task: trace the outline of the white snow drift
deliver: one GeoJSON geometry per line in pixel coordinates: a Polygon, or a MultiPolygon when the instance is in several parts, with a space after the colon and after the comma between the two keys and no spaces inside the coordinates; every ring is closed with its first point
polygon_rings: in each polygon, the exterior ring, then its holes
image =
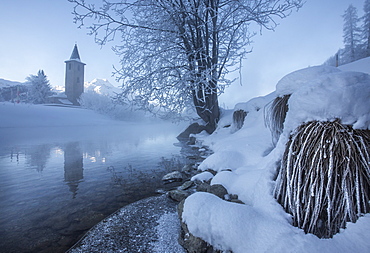
{"type": "Polygon", "coordinates": [[[231,121],[231,114],[227,113],[216,132],[210,136],[201,135],[197,136],[213,149],[214,154],[207,158],[200,166],[201,170],[211,169],[219,172],[212,180],[210,184],[223,184],[230,194],[237,194],[245,205],[228,202],[208,193],[195,193],[186,199],[182,218],[187,224],[192,234],[203,239],[217,248],[223,250],[231,250],[236,253],[257,252],[367,252],[370,248],[370,213],[360,217],[356,223],[347,223],[347,228],[342,230],[331,239],[321,239],[311,234],[305,234],[302,230],[292,226],[290,217],[272,196],[276,171],[276,163],[281,159],[286,143],[291,132],[302,123],[314,120],[327,121],[338,119],[345,124],[350,124],[359,129],[370,129],[370,76],[364,73],[356,72],[346,72],[330,67],[313,67],[294,72],[286,76],[279,82],[275,93],[256,99],[244,104],[238,104],[236,109],[247,108],[249,112],[241,129],[235,133],[229,128],[222,127],[231,121]],[[292,94],[289,100],[289,109],[284,126],[284,131],[276,147],[271,151],[273,147],[269,130],[264,126],[263,106],[272,100],[276,96],[288,95],[292,94]]]}

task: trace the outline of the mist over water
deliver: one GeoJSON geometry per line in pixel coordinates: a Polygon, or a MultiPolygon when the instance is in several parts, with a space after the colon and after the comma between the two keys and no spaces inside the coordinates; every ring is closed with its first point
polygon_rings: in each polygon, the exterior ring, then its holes
{"type": "Polygon", "coordinates": [[[57,252],[64,252],[95,224],[124,205],[155,194],[155,190],[162,187],[161,177],[175,166],[180,166],[182,158],[180,154],[181,148],[173,144],[177,142],[175,137],[182,130],[182,126],[160,122],[150,123],[121,122],[114,125],[47,127],[0,127],[0,247],[3,252],[39,252],[43,250],[57,252]]]}

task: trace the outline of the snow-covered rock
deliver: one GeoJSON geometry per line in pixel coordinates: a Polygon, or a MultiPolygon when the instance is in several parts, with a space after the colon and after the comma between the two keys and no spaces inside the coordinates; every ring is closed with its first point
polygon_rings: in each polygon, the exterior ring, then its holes
{"type": "Polygon", "coordinates": [[[196,175],[191,178],[191,181],[197,181],[204,182],[208,181],[214,177],[214,176],[211,172],[207,171],[203,172],[202,172],[196,175]]]}

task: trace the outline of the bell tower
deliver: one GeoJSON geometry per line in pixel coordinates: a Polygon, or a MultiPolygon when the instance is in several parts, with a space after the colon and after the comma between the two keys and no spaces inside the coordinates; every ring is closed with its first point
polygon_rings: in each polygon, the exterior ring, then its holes
{"type": "Polygon", "coordinates": [[[86,64],[81,61],[78,51],[77,46],[77,44],[75,44],[73,51],[71,55],[70,59],[65,61],[66,65],[65,86],[65,93],[69,101],[73,103],[75,105],[79,105],[78,100],[80,96],[84,91],[84,68],[86,64]]]}

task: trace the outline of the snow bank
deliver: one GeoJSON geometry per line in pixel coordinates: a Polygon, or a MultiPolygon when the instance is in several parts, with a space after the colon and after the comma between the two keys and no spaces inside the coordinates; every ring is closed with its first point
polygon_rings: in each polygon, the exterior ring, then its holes
{"type": "Polygon", "coordinates": [[[285,76],[277,83],[276,88],[276,95],[279,97],[286,95],[290,95],[304,86],[308,86],[315,83],[316,79],[320,79],[321,77],[332,73],[337,73],[341,71],[337,68],[328,66],[317,66],[315,67],[311,67],[295,71],[285,76]]]}
{"type": "Polygon", "coordinates": [[[107,140],[113,141],[117,139],[124,139],[129,142],[139,139],[147,140],[149,143],[155,141],[162,141],[157,138],[153,140],[152,136],[163,135],[163,128],[169,133],[178,133],[185,127],[185,123],[177,125],[164,121],[147,117],[146,119],[136,119],[132,117],[128,117],[123,120],[114,120],[91,110],[74,107],[66,107],[51,105],[15,104],[3,101],[0,105],[0,146],[20,144],[40,144],[44,143],[76,141],[107,140]]]}
{"type": "Polygon", "coordinates": [[[31,128],[35,127],[70,126],[91,126],[104,125],[117,124],[117,121],[114,121],[105,116],[96,113],[90,110],[80,108],[64,107],[54,105],[48,106],[44,105],[22,104],[14,104],[7,102],[0,103],[0,128],[19,128],[26,127],[31,128]]]}
{"type": "Polygon", "coordinates": [[[278,207],[271,203],[263,210],[254,207],[249,205],[242,205],[224,201],[212,194],[199,192],[192,195],[186,199],[185,204],[183,217],[193,235],[201,238],[220,250],[231,250],[236,253],[242,253],[251,252],[255,253],[264,252],[291,253],[302,252],[300,253],[325,252],[329,253],[336,252],[346,252],[350,253],[357,252],[368,252],[370,245],[368,228],[370,225],[370,216],[369,214],[359,219],[356,224],[348,224],[347,228],[336,235],[331,239],[320,239],[315,236],[310,234],[306,234],[301,230],[290,225],[287,215],[278,207]],[[267,207],[271,208],[269,211],[267,207]]]}
{"type": "MultiPolygon", "coordinates": [[[[332,121],[339,118],[343,124],[353,125],[357,129],[370,129],[370,117],[369,113],[370,103],[370,75],[358,72],[344,72],[338,71],[321,75],[302,86],[293,93],[289,100],[289,109],[284,127],[285,131],[291,131],[303,123],[314,120],[325,121],[332,121]]],[[[288,83],[287,87],[291,86],[289,82],[281,84],[282,88],[288,83]]],[[[301,72],[309,71],[311,69],[306,69],[301,72]]]]}
{"type": "MultiPolygon", "coordinates": [[[[346,72],[330,67],[313,67],[291,73],[278,82],[276,92],[265,97],[252,100],[247,103],[237,105],[234,110],[241,109],[248,111],[243,127],[238,131],[233,133],[232,129],[220,127],[210,136],[198,135],[198,137],[215,152],[198,167],[202,170],[212,169],[219,172],[212,178],[211,184],[221,184],[227,189],[229,194],[237,194],[239,198],[245,205],[228,202],[208,193],[195,193],[186,199],[184,207],[183,218],[192,234],[203,239],[217,248],[223,250],[231,250],[236,253],[254,252],[367,252],[370,248],[370,213],[360,217],[356,223],[347,223],[347,228],[342,230],[331,239],[321,239],[311,234],[305,234],[301,229],[291,226],[291,217],[283,209],[272,196],[276,174],[276,165],[280,160],[285,148],[285,144],[291,131],[304,122],[315,120],[332,120],[339,118],[346,124],[354,124],[354,128],[370,129],[369,109],[370,105],[370,76],[364,73],[346,72]],[[276,96],[281,96],[292,93],[289,103],[289,109],[284,127],[284,132],[277,145],[274,149],[271,141],[271,134],[264,124],[264,113],[262,108],[276,96]]],[[[232,114],[226,114],[227,119],[222,119],[222,122],[231,122],[232,114]]]]}
{"type": "Polygon", "coordinates": [[[340,70],[347,71],[352,71],[363,72],[369,74],[370,74],[370,57],[367,57],[351,63],[343,65],[338,67],[340,70]]]}

